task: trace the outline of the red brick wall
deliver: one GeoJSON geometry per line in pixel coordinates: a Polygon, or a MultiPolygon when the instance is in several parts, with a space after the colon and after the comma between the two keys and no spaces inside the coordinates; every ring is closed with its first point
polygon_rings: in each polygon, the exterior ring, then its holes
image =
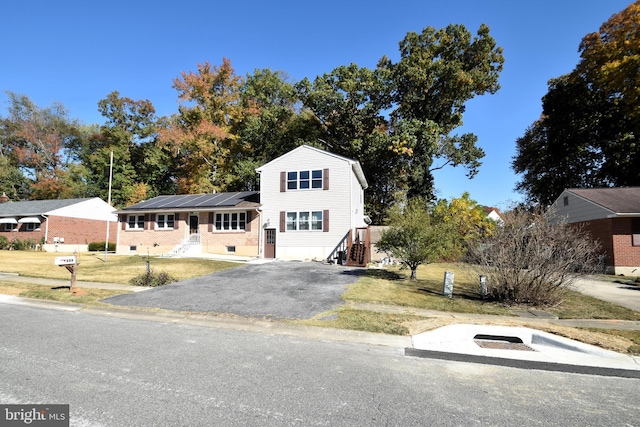
{"type": "MultiPolygon", "coordinates": [[[[155,230],[155,222],[149,221],[144,230],[128,230],[125,223],[118,223],[119,232],[118,253],[131,253],[129,247],[136,246],[136,253],[164,254],[169,252],[189,235],[189,221],[187,213],[183,212],[179,214],[179,220],[175,221],[174,229],[168,230],[155,230]]],[[[249,231],[241,232],[223,232],[209,231],[209,212],[200,212],[199,217],[198,231],[203,253],[226,254],[226,246],[235,246],[237,255],[258,256],[259,227],[259,217],[252,211],[250,224],[248,225],[249,231]]]]}
{"type": "MultiPolygon", "coordinates": [[[[46,243],[53,243],[53,237],[63,237],[65,244],[86,244],[97,241],[104,241],[106,237],[106,221],[74,218],[55,216],[50,216],[42,222],[37,230],[31,231],[26,230],[27,224],[18,224],[18,231],[5,232],[0,225],[0,235],[4,236],[11,240],[17,239],[24,240],[30,239],[40,243],[41,238],[45,237],[45,233],[47,233],[47,222],[48,224],[48,231],[46,243]]],[[[111,223],[110,241],[115,242],[116,223],[111,223]]]]}
{"type": "Polygon", "coordinates": [[[636,247],[632,246],[632,231],[631,218],[612,218],[608,219],[595,220],[584,224],[586,228],[594,238],[599,240],[601,245],[601,251],[606,255],[606,266],[622,266],[635,267],[640,266],[640,247],[636,247]]]}
{"type": "Polygon", "coordinates": [[[640,247],[636,246],[632,246],[632,218],[615,218],[613,221],[613,243],[615,250],[615,266],[626,266],[635,267],[640,266],[640,247]]]}

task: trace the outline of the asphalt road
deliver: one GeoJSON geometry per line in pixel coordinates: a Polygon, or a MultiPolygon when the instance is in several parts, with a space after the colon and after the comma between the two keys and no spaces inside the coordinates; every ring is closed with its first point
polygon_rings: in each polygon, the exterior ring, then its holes
{"type": "Polygon", "coordinates": [[[264,264],[250,264],[216,273],[171,284],[141,292],[116,296],[103,300],[110,304],[123,306],[150,307],[178,311],[227,313],[256,318],[281,319],[293,318],[298,319],[307,319],[325,311],[330,310],[343,303],[340,296],[345,290],[347,285],[355,282],[361,275],[363,269],[309,262],[272,262],[264,264]]]}
{"type": "Polygon", "coordinates": [[[405,357],[401,348],[312,340],[296,337],[219,329],[199,326],[118,318],[5,304],[0,306],[0,403],[53,403],[70,404],[71,426],[284,426],[456,426],[479,425],[506,426],[575,426],[638,425],[640,410],[637,399],[640,380],[518,369],[468,363],[405,357]]]}

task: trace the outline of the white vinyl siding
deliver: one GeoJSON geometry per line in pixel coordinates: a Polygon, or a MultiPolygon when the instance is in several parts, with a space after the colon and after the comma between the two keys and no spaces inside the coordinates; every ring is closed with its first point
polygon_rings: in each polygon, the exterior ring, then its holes
{"type": "MultiPolygon", "coordinates": [[[[363,206],[362,187],[353,171],[351,162],[347,159],[307,147],[299,148],[275,160],[260,168],[262,223],[278,230],[276,251],[280,259],[325,258],[349,230],[362,225],[363,206]],[[306,191],[295,191],[287,189],[290,177],[287,172],[293,172],[291,165],[295,165],[295,172],[310,171],[311,189],[306,191]],[[313,171],[322,171],[322,180],[327,182],[325,191],[313,191],[313,171]],[[298,213],[309,212],[308,232],[301,232],[298,213]],[[322,213],[322,220],[318,214],[314,219],[313,212],[322,213]],[[289,218],[286,213],[295,214],[295,220],[292,214],[289,218]]],[[[296,178],[298,184],[300,179],[299,174],[296,178]]],[[[321,188],[325,188],[323,181],[321,188]]]]}

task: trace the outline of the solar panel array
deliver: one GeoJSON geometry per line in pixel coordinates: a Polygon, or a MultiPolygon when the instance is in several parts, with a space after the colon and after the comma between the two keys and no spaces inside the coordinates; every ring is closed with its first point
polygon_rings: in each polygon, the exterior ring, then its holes
{"type": "Polygon", "coordinates": [[[244,201],[259,203],[259,192],[242,192],[217,193],[190,195],[173,195],[159,196],[127,207],[121,210],[141,210],[164,209],[191,209],[202,208],[231,207],[236,206],[244,201]]]}

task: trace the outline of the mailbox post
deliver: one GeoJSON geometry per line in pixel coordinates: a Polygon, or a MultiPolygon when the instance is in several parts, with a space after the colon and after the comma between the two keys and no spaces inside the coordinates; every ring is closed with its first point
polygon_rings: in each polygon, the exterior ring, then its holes
{"type": "Polygon", "coordinates": [[[70,290],[72,293],[76,283],[76,279],[77,267],[79,264],[77,261],[77,252],[74,251],[73,256],[59,257],[55,257],[55,265],[61,266],[66,268],[71,274],[70,290]]]}

